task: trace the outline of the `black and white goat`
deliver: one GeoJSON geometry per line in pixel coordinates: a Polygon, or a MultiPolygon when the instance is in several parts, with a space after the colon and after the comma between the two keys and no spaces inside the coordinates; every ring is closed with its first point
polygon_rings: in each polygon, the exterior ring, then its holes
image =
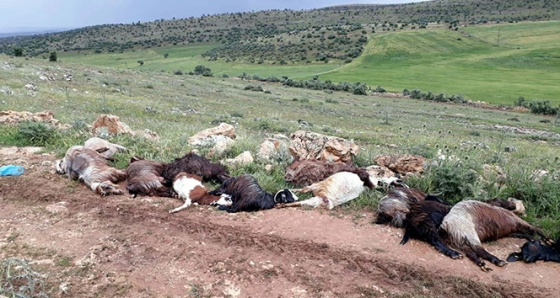
{"type": "Polygon", "coordinates": [[[108,165],[108,160],[97,151],[81,146],[72,146],[67,151],[64,158],[56,161],[55,165],[57,174],[66,174],[68,178],[75,180],[83,181],[92,191],[103,196],[112,194],[119,195],[125,193],[115,184],[126,179],[126,172],[115,168],[108,165]]]}
{"type": "Polygon", "coordinates": [[[388,223],[391,225],[399,228],[404,226],[404,223],[412,205],[424,200],[427,195],[425,192],[417,189],[404,187],[398,187],[389,190],[386,196],[381,199],[377,209],[376,224],[383,224],[388,223]]]}
{"type": "Polygon", "coordinates": [[[255,211],[269,209],[273,208],[276,204],[289,203],[293,202],[298,199],[290,190],[286,189],[279,191],[274,195],[263,190],[253,176],[246,174],[235,177],[232,177],[223,182],[220,187],[210,192],[211,195],[219,195],[226,194],[230,196],[232,202],[231,206],[219,206],[219,209],[232,213],[244,211],[255,211]]]}
{"type": "Polygon", "coordinates": [[[165,179],[167,184],[171,185],[177,175],[182,172],[193,174],[202,177],[203,181],[210,181],[212,180],[221,183],[230,177],[225,167],[219,164],[210,162],[209,160],[202,156],[197,155],[193,152],[190,152],[180,158],[176,158],[172,163],[165,164],[162,175],[165,179]]]}
{"type": "Polygon", "coordinates": [[[411,237],[431,244],[436,250],[453,259],[462,258],[462,254],[448,247],[444,239],[440,233],[440,226],[445,217],[450,211],[452,207],[435,196],[426,196],[425,199],[419,201],[411,205],[405,221],[404,220],[405,233],[400,243],[402,245],[406,244],[411,237]]]}
{"type": "Polygon", "coordinates": [[[515,262],[519,260],[523,260],[527,263],[533,263],[540,260],[545,261],[560,262],[560,238],[554,243],[547,243],[547,241],[543,242],[539,240],[533,240],[535,239],[527,241],[521,248],[521,251],[510,254],[507,259],[508,262],[515,262]]]}
{"type": "MultiPolygon", "coordinates": [[[[376,224],[383,224],[388,223],[391,225],[399,228],[404,226],[404,222],[411,206],[421,201],[423,201],[427,194],[421,190],[405,187],[398,187],[389,190],[386,196],[381,199],[377,209],[377,213],[376,224]]],[[[496,198],[485,202],[488,204],[504,208],[505,209],[510,210],[519,215],[525,215],[525,208],[523,202],[514,198],[510,198],[506,200],[496,198]]]]}
{"type": "Polygon", "coordinates": [[[472,200],[466,200],[458,203],[450,210],[441,223],[441,228],[448,236],[449,242],[455,247],[463,252],[484,271],[489,271],[491,270],[482,259],[487,260],[499,267],[505,266],[507,263],[488,252],[482,246],[482,242],[487,241],[491,241],[510,236],[526,238],[537,235],[544,239],[547,239],[540,229],[537,228],[520,218],[511,211],[500,207],[490,205],[483,202],[472,200]]]}
{"type": "Polygon", "coordinates": [[[356,173],[348,172],[339,172],[332,175],[324,180],[305,187],[302,189],[294,189],[293,192],[312,192],[314,196],[308,199],[303,201],[284,204],[281,204],[277,207],[293,207],[306,206],[317,207],[322,205],[326,205],[330,209],[356,198],[365,190],[368,188],[372,189],[375,188],[370,179],[368,173],[364,171],[356,173]]]}
{"type": "Polygon", "coordinates": [[[230,196],[226,194],[216,195],[212,195],[208,193],[208,189],[201,183],[202,179],[200,176],[181,172],[174,178],[173,187],[179,198],[185,202],[182,205],[168,212],[175,213],[184,209],[188,208],[191,204],[195,203],[203,205],[231,206],[232,202],[230,196]]]}
{"type": "Polygon", "coordinates": [[[160,162],[142,159],[137,157],[132,157],[130,163],[126,170],[127,178],[127,185],[126,187],[129,193],[134,196],[139,195],[151,196],[172,197],[176,195],[172,188],[165,185],[165,180],[162,176],[162,172],[164,168],[165,164],[160,162]]]}

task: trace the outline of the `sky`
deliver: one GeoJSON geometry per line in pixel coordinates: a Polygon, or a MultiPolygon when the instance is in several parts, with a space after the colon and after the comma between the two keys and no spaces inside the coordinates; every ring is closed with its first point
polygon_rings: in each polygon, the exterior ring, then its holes
{"type": "Polygon", "coordinates": [[[365,3],[370,4],[389,4],[419,2],[426,0],[270,0],[19,0],[0,0],[0,33],[34,31],[58,29],[70,29],[96,25],[154,21],[160,19],[185,18],[224,13],[255,11],[274,9],[291,9],[295,10],[319,8],[336,5],[365,3]]]}

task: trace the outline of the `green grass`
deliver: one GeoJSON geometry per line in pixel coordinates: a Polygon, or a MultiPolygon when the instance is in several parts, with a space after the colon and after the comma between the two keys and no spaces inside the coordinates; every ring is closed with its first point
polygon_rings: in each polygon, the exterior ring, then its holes
{"type": "Polygon", "coordinates": [[[276,76],[278,77],[286,75],[296,79],[301,79],[308,78],[317,73],[325,72],[340,66],[336,64],[315,63],[305,64],[271,65],[263,65],[238,62],[227,63],[222,61],[209,61],[205,58],[201,57],[202,53],[216,46],[212,44],[207,45],[195,45],[159,48],[131,51],[120,53],[85,54],[76,52],[59,54],[59,59],[66,63],[76,63],[95,66],[108,66],[120,69],[131,69],[145,71],[162,71],[172,73],[180,70],[185,74],[191,72],[198,65],[203,65],[210,68],[215,76],[225,75],[232,76],[238,76],[244,73],[251,75],[258,75],[262,77],[276,76]],[[139,60],[144,61],[143,66],[138,63],[139,60]],[[168,58],[163,57],[167,52],[168,58]]]}
{"type": "Polygon", "coordinates": [[[549,100],[555,106],[559,105],[560,79],[560,22],[541,22],[460,28],[460,32],[444,30],[431,30],[387,33],[372,35],[363,55],[347,66],[319,75],[322,80],[345,81],[350,82],[359,81],[372,86],[379,85],[390,91],[400,92],[404,89],[419,89],[435,93],[462,94],[468,99],[485,101],[490,103],[510,105],[520,96],[536,100],[549,100]],[[500,47],[496,46],[497,33],[500,29],[500,47]]]}

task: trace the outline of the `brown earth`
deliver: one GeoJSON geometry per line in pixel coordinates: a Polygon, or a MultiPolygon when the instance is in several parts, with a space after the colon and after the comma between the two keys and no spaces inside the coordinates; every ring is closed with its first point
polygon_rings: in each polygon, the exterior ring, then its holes
{"type": "MultiPolygon", "coordinates": [[[[555,297],[559,291],[560,264],[540,262],[536,264],[513,263],[488,273],[483,272],[467,259],[452,260],[438,253],[428,245],[414,240],[403,246],[399,246],[402,230],[371,224],[374,216],[371,211],[351,212],[342,210],[276,209],[253,213],[228,214],[209,207],[193,206],[174,215],[167,211],[181,204],[178,200],[166,198],[131,198],[127,196],[98,197],[81,184],[54,173],[53,161],[55,157],[49,154],[33,154],[24,149],[0,148],[0,165],[13,164],[23,165],[27,171],[20,177],[0,177],[0,261],[10,257],[25,258],[45,280],[44,292],[53,297],[555,297]]],[[[524,242],[519,239],[504,239],[485,246],[501,259],[517,249],[524,242]]]]}

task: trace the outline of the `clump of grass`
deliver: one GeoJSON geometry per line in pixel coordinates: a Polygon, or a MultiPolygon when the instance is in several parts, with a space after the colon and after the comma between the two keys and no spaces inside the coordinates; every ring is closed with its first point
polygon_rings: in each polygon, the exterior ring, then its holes
{"type": "Polygon", "coordinates": [[[33,270],[26,260],[18,258],[10,258],[0,261],[0,295],[8,297],[19,297],[23,298],[32,297],[48,297],[46,293],[43,290],[44,285],[43,276],[37,272],[33,270]]]}
{"type": "Polygon", "coordinates": [[[24,146],[44,146],[51,142],[53,142],[59,135],[58,131],[48,124],[40,122],[20,122],[14,129],[6,128],[6,135],[0,138],[0,143],[3,143],[7,145],[24,146]]]}

